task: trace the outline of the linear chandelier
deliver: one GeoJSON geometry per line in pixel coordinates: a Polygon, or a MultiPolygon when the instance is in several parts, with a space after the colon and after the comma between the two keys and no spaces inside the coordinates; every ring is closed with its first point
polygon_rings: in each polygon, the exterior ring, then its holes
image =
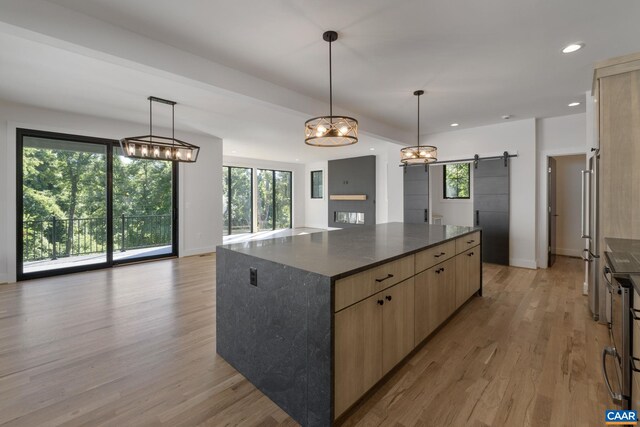
{"type": "Polygon", "coordinates": [[[428,145],[420,145],[420,96],[424,94],[424,90],[418,90],[413,93],[418,98],[417,118],[418,116],[417,125],[417,145],[405,147],[401,149],[401,163],[405,166],[416,164],[425,164],[432,163],[437,161],[437,147],[428,145]]]}
{"type": "Polygon", "coordinates": [[[120,140],[120,146],[124,156],[132,158],[161,160],[179,162],[194,163],[197,159],[200,147],[175,138],[175,115],[174,113],[176,102],[151,96],[148,97],[149,103],[149,135],[137,136],[124,138],[120,140]],[[152,108],[153,102],[171,105],[172,111],[172,137],[153,135],[153,112],[152,108]]]}
{"type": "Polygon", "coordinates": [[[338,39],[338,35],[336,31],[325,31],[322,39],[329,43],[329,78],[330,100],[330,115],[311,118],[305,122],[305,144],[320,147],[335,147],[351,145],[358,142],[358,121],[352,117],[344,116],[334,116],[332,105],[332,53],[331,49],[332,43],[338,39]]]}

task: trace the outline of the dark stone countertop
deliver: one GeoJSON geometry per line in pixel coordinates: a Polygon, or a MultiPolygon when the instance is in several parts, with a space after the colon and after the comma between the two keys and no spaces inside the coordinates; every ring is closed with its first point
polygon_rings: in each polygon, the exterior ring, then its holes
{"type": "Polygon", "coordinates": [[[605,237],[605,244],[610,248],[612,252],[640,252],[640,240],[632,239],[615,238],[605,237]]]}
{"type": "Polygon", "coordinates": [[[219,247],[336,279],[340,278],[419,251],[479,230],[479,227],[418,224],[386,223],[376,225],[322,232],[309,234],[223,245],[219,247]]]}

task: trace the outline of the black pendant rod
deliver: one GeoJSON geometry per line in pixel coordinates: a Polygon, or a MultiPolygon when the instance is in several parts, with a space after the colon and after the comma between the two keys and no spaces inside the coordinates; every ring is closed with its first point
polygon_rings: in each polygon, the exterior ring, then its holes
{"type": "Polygon", "coordinates": [[[150,109],[150,121],[149,119],[150,125],[150,132],[149,130],[150,138],[150,142],[151,140],[151,135],[153,135],[152,126],[152,97],[149,97],[150,109]]]}
{"type": "Polygon", "coordinates": [[[329,42],[329,57],[330,85],[330,112],[331,122],[332,120],[332,115],[333,117],[332,108],[332,41],[330,37],[329,42]]]}
{"type": "Polygon", "coordinates": [[[414,93],[415,97],[416,95],[418,99],[417,104],[418,102],[417,115],[417,146],[419,151],[420,143],[420,96],[424,94],[424,90],[417,90],[414,93]]]}

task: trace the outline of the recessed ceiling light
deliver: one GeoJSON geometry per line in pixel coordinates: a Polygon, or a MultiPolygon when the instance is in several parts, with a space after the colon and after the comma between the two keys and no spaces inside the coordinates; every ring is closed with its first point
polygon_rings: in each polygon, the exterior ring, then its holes
{"type": "Polygon", "coordinates": [[[375,151],[375,148],[370,148],[370,151],[375,151]]]}
{"type": "Polygon", "coordinates": [[[232,150],[232,152],[233,154],[238,153],[234,150],[232,150]]]}
{"type": "Polygon", "coordinates": [[[573,107],[578,106],[582,103],[579,102],[572,102],[568,104],[569,107],[573,107]]]}
{"type": "Polygon", "coordinates": [[[450,126],[452,127],[456,127],[460,125],[457,123],[451,123],[450,126]]]}
{"type": "Polygon", "coordinates": [[[507,115],[503,115],[502,118],[502,119],[507,120],[511,119],[512,116],[508,114],[507,115]]]}
{"type": "Polygon", "coordinates": [[[586,45],[583,43],[573,43],[568,45],[562,49],[562,53],[572,53],[577,51],[583,48],[586,45]]]}
{"type": "Polygon", "coordinates": [[[299,161],[298,157],[297,159],[296,157],[295,161],[299,161]]]}

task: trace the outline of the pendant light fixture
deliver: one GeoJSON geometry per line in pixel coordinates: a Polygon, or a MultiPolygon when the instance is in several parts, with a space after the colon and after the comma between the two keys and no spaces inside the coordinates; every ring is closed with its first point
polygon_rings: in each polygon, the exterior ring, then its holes
{"type": "Polygon", "coordinates": [[[437,161],[437,149],[435,146],[425,145],[420,145],[420,96],[424,94],[424,90],[418,90],[413,93],[417,97],[418,101],[417,140],[417,146],[409,146],[401,149],[401,163],[405,166],[416,164],[425,164],[435,162],[437,161]]]}
{"type": "Polygon", "coordinates": [[[323,35],[323,39],[329,43],[329,78],[330,100],[330,115],[311,118],[305,122],[305,143],[312,146],[325,147],[335,147],[351,145],[358,142],[358,121],[353,118],[345,116],[334,116],[332,104],[332,53],[331,49],[332,43],[338,39],[338,34],[334,31],[326,31],[323,35]]]}
{"type": "Polygon", "coordinates": [[[124,138],[120,140],[120,146],[124,156],[132,158],[160,160],[191,163],[196,162],[200,147],[175,138],[175,116],[174,111],[176,102],[151,96],[148,97],[149,103],[149,135],[139,136],[124,138]],[[172,113],[172,137],[157,136],[153,134],[153,102],[171,105],[172,113]]]}

